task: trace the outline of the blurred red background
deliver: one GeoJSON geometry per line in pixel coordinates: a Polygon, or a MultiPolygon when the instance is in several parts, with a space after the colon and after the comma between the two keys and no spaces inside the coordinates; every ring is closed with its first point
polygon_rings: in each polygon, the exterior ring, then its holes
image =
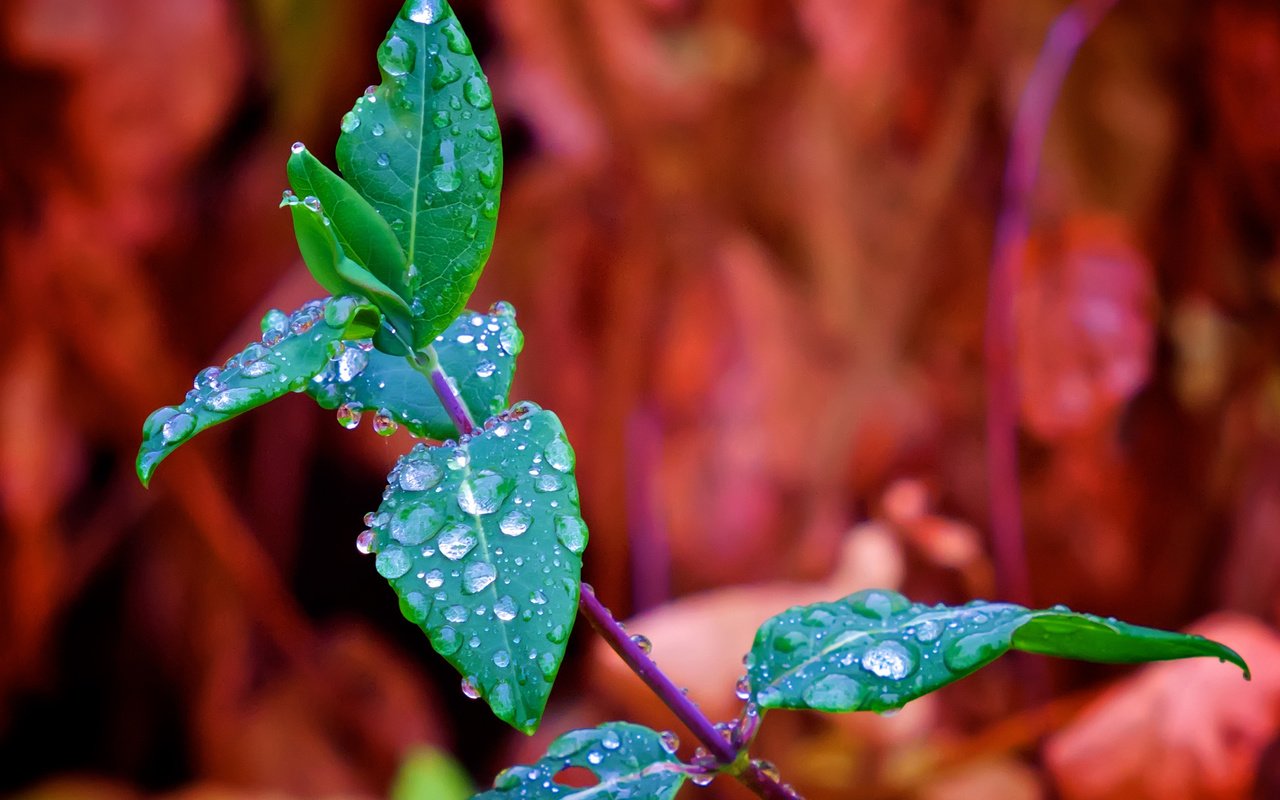
{"type": "MultiPolygon", "coordinates": [[[[1061,0],[456,0],[490,78],[506,134],[507,183],[496,248],[472,305],[513,301],[527,336],[514,395],[557,410],[574,440],[591,543],[585,574],[611,606],[654,640],[655,656],[712,715],[734,715],[733,682],[756,623],[785,606],[880,584],[932,602],[997,596],[984,446],[983,326],[994,231],[1014,109],[1061,0]]],[[[182,396],[192,375],[252,339],[262,313],[321,295],[297,257],[288,215],[276,209],[291,141],[331,155],[340,116],[377,73],[372,55],[399,3],[394,0],[9,0],[0,7],[0,240],[5,422],[0,448],[0,793],[28,798],[383,797],[408,749],[426,742],[451,751],[481,784],[567,728],[619,717],[676,727],[580,625],[541,733],[525,741],[468,700],[352,542],[408,438],[345,432],[304,396],[290,397],[204,435],[165,465],[148,493],[131,469],[145,414],[182,396]]],[[[1014,295],[1021,493],[1032,600],[1214,635],[1244,653],[1256,670],[1252,685],[1218,663],[1181,662],[1135,670],[1018,659],[1003,662],[892,717],[771,715],[758,746],[808,798],[1280,798],[1280,283],[1280,7],[1266,0],[1122,0],[1080,52],[1053,111],[1014,295]]],[[[720,781],[703,797],[742,797],[720,781]]]]}

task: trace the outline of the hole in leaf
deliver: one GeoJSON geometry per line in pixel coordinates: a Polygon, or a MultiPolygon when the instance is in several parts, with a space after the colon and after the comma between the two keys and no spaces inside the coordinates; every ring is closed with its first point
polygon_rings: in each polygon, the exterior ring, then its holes
{"type": "Polygon", "coordinates": [[[570,766],[556,773],[553,780],[556,784],[572,788],[587,788],[595,786],[600,782],[597,775],[588,768],[576,766],[570,766]]]}

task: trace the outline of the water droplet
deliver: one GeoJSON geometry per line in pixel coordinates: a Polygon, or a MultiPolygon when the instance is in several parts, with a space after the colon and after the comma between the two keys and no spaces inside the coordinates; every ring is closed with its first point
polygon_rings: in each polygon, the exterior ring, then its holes
{"type": "Polygon", "coordinates": [[[525,512],[518,510],[512,510],[502,518],[499,524],[500,531],[505,535],[515,537],[524,534],[528,529],[531,523],[531,517],[525,512]]]}
{"type": "Polygon", "coordinates": [[[443,28],[443,33],[448,47],[451,51],[460,55],[471,55],[473,51],[471,46],[462,28],[455,23],[451,22],[443,28]]]}
{"type": "Polygon", "coordinates": [[[411,564],[411,559],[405,551],[399,548],[391,547],[379,553],[375,563],[375,567],[379,574],[389,580],[399,578],[409,571],[411,564]]]}
{"type": "Polygon", "coordinates": [[[689,779],[694,784],[701,787],[709,785],[715,779],[715,774],[708,772],[691,773],[689,779]]]}
{"type": "Polygon", "coordinates": [[[264,334],[270,331],[276,331],[282,334],[287,329],[288,323],[288,316],[283,312],[278,309],[272,309],[263,316],[260,326],[264,334]]]}
{"type": "Polygon", "coordinates": [[[380,436],[387,437],[392,436],[398,429],[398,424],[386,409],[380,409],[375,415],[373,419],[372,426],[374,432],[380,436]]]}
{"type": "Polygon", "coordinates": [[[645,636],[641,634],[634,634],[629,637],[631,642],[637,646],[643,653],[648,654],[652,652],[652,642],[645,636]]]}
{"type": "Polygon", "coordinates": [[[751,685],[748,675],[742,675],[738,680],[735,686],[735,694],[738,699],[745,701],[751,696],[751,685]]]}
{"type": "Polygon", "coordinates": [[[493,609],[495,616],[502,621],[512,621],[516,616],[518,609],[514,599],[508,595],[504,595],[494,604],[493,609]]]}
{"type": "Polygon", "coordinates": [[[754,759],[751,763],[764,775],[776,783],[781,781],[781,775],[779,769],[772,762],[762,759],[754,759]]]}
{"type": "Polygon", "coordinates": [[[943,655],[945,665],[954,672],[967,672],[975,669],[1003,654],[1008,649],[1008,638],[985,632],[964,636],[955,640],[946,646],[943,655]]]}
{"type": "Polygon", "coordinates": [[[564,515],[557,515],[555,522],[556,535],[559,542],[567,549],[576,554],[582,553],[587,545],[588,535],[585,523],[578,516],[564,515]]]}
{"type": "Polygon", "coordinates": [[[496,571],[493,565],[487,562],[475,561],[465,567],[463,575],[463,591],[467,594],[476,594],[491,585],[496,580],[496,571]]]}
{"type": "Polygon", "coordinates": [[[802,632],[793,630],[776,637],[773,640],[773,646],[776,651],[783,653],[790,653],[795,652],[810,644],[810,640],[808,636],[802,632]]]}
{"type": "Polygon", "coordinates": [[[807,706],[819,711],[842,712],[856,709],[861,701],[864,689],[858,682],[847,676],[839,674],[828,674],[813,682],[803,690],[802,697],[807,706]]]}
{"type": "Polygon", "coordinates": [[[167,444],[174,444],[184,441],[194,434],[197,424],[196,418],[186,413],[176,413],[168,418],[161,426],[160,432],[163,442],[167,444]]]}
{"type": "Polygon", "coordinates": [[[672,731],[663,731],[660,735],[660,743],[663,749],[669,754],[675,754],[679,747],[680,742],[678,736],[672,731]]]}
{"type": "Polygon", "coordinates": [[[595,750],[589,750],[586,756],[586,759],[590,765],[598,765],[602,763],[604,759],[603,753],[595,750]]]}
{"type": "Polygon", "coordinates": [[[481,184],[485,187],[491,189],[496,188],[499,182],[500,167],[496,157],[490,155],[484,163],[479,168],[477,174],[481,184]]]}
{"type": "Polygon", "coordinates": [[[423,579],[425,583],[429,588],[436,589],[440,588],[444,582],[444,575],[442,571],[438,569],[433,569],[424,574],[423,579]]]}
{"type": "Polygon", "coordinates": [[[515,710],[512,686],[506,681],[500,681],[494,685],[489,693],[488,702],[493,713],[500,718],[510,718],[515,710]]]}
{"type": "Polygon", "coordinates": [[[563,624],[556,624],[547,634],[547,639],[555,644],[562,644],[568,639],[568,630],[563,624]]]}
{"type": "Polygon", "coordinates": [[[558,436],[545,447],[544,455],[548,464],[557,471],[566,473],[573,469],[575,462],[574,454],[567,440],[562,436],[558,436]]]}
{"type": "Polygon", "coordinates": [[[336,410],[336,419],[341,426],[348,430],[354,430],[359,426],[362,416],[362,410],[357,406],[350,404],[343,404],[336,410]]]}
{"type": "Polygon", "coordinates": [[[491,361],[486,360],[482,361],[476,366],[475,373],[479,378],[489,378],[496,372],[497,366],[491,361]]]}
{"type": "Polygon", "coordinates": [[[416,546],[430,538],[439,530],[443,523],[443,516],[433,507],[422,505],[414,505],[399,510],[392,519],[390,525],[390,536],[399,543],[409,546],[416,546]]]}
{"type": "Polygon", "coordinates": [[[371,530],[365,530],[356,537],[356,547],[359,552],[364,555],[370,554],[373,549],[375,541],[375,533],[371,530]]]}
{"type": "Polygon", "coordinates": [[[263,402],[266,398],[267,394],[263,389],[255,387],[238,387],[221,391],[209,398],[205,406],[215,412],[226,414],[238,413],[263,402]]]}
{"type": "Polygon", "coordinates": [[[517,356],[522,352],[524,344],[524,336],[521,330],[513,325],[508,325],[502,329],[499,335],[499,344],[503,351],[513,356],[517,356]]]}
{"type": "Polygon", "coordinates": [[[461,184],[461,172],[455,156],[455,142],[447,139],[440,142],[438,165],[433,169],[433,179],[437,188],[443,192],[454,192],[461,184]]]}
{"type": "Polygon", "coordinates": [[[474,547],[477,541],[469,527],[462,525],[456,525],[440,535],[437,543],[440,553],[453,562],[466,556],[474,547]]]}
{"type": "Polygon", "coordinates": [[[343,116],[340,124],[340,128],[343,133],[353,133],[361,126],[361,120],[358,114],[354,111],[349,111],[343,116]]]}
{"type": "Polygon", "coordinates": [[[511,491],[513,484],[510,480],[499,474],[486,471],[475,477],[466,479],[461,482],[458,492],[458,504],[464,513],[478,516],[491,514],[497,511],[511,491]]]}
{"type": "Polygon", "coordinates": [[[446,460],[446,466],[451,470],[455,471],[465,469],[470,465],[470,457],[468,451],[464,448],[457,446],[446,460]]]}
{"type": "Polygon", "coordinates": [[[457,80],[461,77],[461,70],[442,54],[438,54],[435,59],[436,73],[433,78],[432,83],[434,89],[442,89],[457,80]]]}
{"type": "Polygon", "coordinates": [[[368,365],[368,355],[358,347],[347,347],[336,361],[336,376],[339,383],[349,383],[363,373],[368,365]]]}
{"type": "Polygon", "coordinates": [[[440,470],[433,464],[427,461],[414,461],[403,463],[399,473],[398,482],[401,489],[408,492],[419,492],[428,490],[438,484],[441,478],[440,470]]]}
{"type": "Polygon", "coordinates": [[[432,645],[441,655],[448,656],[457,652],[461,645],[461,640],[456,630],[447,625],[427,631],[432,645]]]}
{"type": "Polygon", "coordinates": [[[416,45],[412,42],[404,39],[397,35],[392,35],[384,42],[379,51],[379,62],[388,75],[395,77],[402,77],[414,69],[417,51],[416,45]]]}
{"type": "Polygon", "coordinates": [[[461,691],[466,697],[473,700],[477,699],[482,695],[474,677],[469,676],[463,678],[461,682],[461,691]]]}
{"type": "Polygon", "coordinates": [[[558,491],[564,487],[564,479],[559,475],[552,473],[543,473],[536,478],[535,483],[535,488],[538,492],[545,493],[558,491]]]}
{"type": "Polygon", "coordinates": [[[860,660],[862,668],[880,677],[895,680],[901,680],[909,675],[916,668],[916,659],[904,645],[894,641],[886,641],[865,650],[860,660]]]}
{"type": "Polygon", "coordinates": [[[915,636],[917,640],[923,643],[928,643],[937,640],[942,631],[942,626],[938,621],[931,619],[924,619],[915,625],[915,636]]]}
{"type": "Polygon", "coordinates": [[[305,144],[300,141],[294,142],[291,147],[291,152],[294,154],[300,154],[305,152],[306,148],[305,144]]]}
{"type": "Polygon", "coordinates": [[[382,152],[377,155],[376,160],[377,165],[384,168],[388,166],[390,161],[389,154],[382,152]]]}
{"type": "Polygon", "coordinates": [[[492,96],[490,88],[486,80],[480,75],[473,75],[466,82],[464,86],[464,97],[471,105],[482,111],[492,107],[492,96]]]}
{"type": "Polygon", "coordinates": [[[492,658],[494,665],[499,668],[505,668],[510,665],[511,658],[508,651],[500,649],[500,650],[495,651],[492,658]]]}
{"type": "Polygon", "coordinates": [[[910,601],[899,593],[879,590],[867,590],[851,595],[846,599],[851,609],[861,615],[877,621],[887,620],[892,614],[904,611],[910,607],[910,601]]]}

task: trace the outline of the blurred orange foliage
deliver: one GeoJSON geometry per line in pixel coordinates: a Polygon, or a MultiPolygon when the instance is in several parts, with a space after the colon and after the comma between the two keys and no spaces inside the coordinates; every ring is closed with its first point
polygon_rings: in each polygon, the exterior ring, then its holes
{"type": "MultiPolygon", "coordinates": [[[[736,714],[730,690],[754,625],[786,603],[841,595],[872,582],[953,603],[994,591],[983,439],[982,327],[993,233],[1013,107],[1062,0],[456,0],[491,77],[507,135],[508,179],[497,244],[474,304],[512,300],[528,338],[514,394],[557,410],[574,440],[591,543],[586,575],[609,604],[655,641],[655,656],[716,715],[736,714]]],[[[382,797],[408,748],[425,741],[451,749],[482,782],[568,727],[626,715],[662,728],[675,724],[631,686],[582,625],[541,733],[519,742],[461,694],[351,541],[406,439],[343,432],[304,398],[290,398],[205,436],[168,462],[148,494],[131,475],[145,414],[180,397],[190,377],[254,336],[261,313],[320,295],[297,258],[288,216],[275,209],[290,141],[331,153],[339,117],[375,74],[373,55],[397,0],[12,0],[0,5],[0,259],[0,317],[9,323],[0,387],[8,412],[0,456],[0,791],[31,799],[382,797]]],[[[1023,513],[1035,599],[1176,629],[1219,609],[1202,627],[1254,659],[1254,685],[1209,662],[1154,666],[1131,674],[1087,665],[1002,663],[889,719],[771,714],[759,746],[809,798],[1280,797],[1277,631],[1280,590],[1280,7],[1264,0],[1123,0],[1081,51],[1053,115],[1017,289],[1023,513]]],[[[706,797],[743,796],[717,781],[706,797]]]]}

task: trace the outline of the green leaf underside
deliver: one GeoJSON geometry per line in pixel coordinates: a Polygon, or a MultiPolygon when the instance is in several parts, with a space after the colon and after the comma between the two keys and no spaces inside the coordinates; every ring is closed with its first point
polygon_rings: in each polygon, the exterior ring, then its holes
{"type": "Polygon", "coordinates": [[[401,297],[359,263],[350,258],[339,241],[335,227],[318,205],[311,205],[310,199],[301,200],[295,195],[286,195],[281,204],[289,207],[294,221],[295,232],[304,261],[312,275],[323,287],[336,295],[358,295],[364,297],[381,311],[384,317],[384,325],[375,337],[375,343],[389,352],[399,355],[407,355],[414,342],[414,323],[410,309],[401,297]]]}
{"type": "Polygon", "coordinates": [[[454,14],[444,0],[408,0],[377,53],[383,81],[360,98],[351,112],[344,117],[336,155],[343,176],[382,214],[402,244],[409,267],[409,287],[421,345],[427,343],[448,326],[465,305],[493,246],[503,169],[501,140],[488,83],[454,14]]]}
{"type": "Polygon", "coordinates": [[[380,281],[403,298],[408,297],[405,256],[396,236],[384,218],[349,184],[312,155],[305,147],[295,145],[287,167],[291,187],[298,198],[317,197],[324,214],[331,222],[336,239],[348,256],[364,267],[380,281]]]}
{"type": "Polygon", "coordinates": [[[147,485],[160,462],[197,433],[292,391],[302,391],[310,380],[326,366],[344,338],[367,338],[377,327],[379,318],[377,310],[352,298],[329,299],[307,303],[290,316],[274,309],[263,318],[263,341],[252,343],[221,366],[202,370],[182,404],[153,411],[144,424],[143,439],[136,462],[137,475],[147,485]]]}
{"type": "Polygon", "coordinates": [[[1202,637],[1147,628],[1063,609],[1029,610],[1013,604],[974,602],[961,607],[916,605],[895,592],[869,589],[837,601],[792,608],[766,621],[757,634],[746,664],[753,698],[762,708],[812,709],[831,712],[892,710],[974,672],[1011,649],[1073,659],[1117,663],[1130,663],[1208,656],[1235,663],[1249,675],[1245,662],[1230,648],[1202,637]]]}
{"type": "Polygon", "coordinates": [[[667,750],[661,735],[650,729],[628,723],[613,722],[591,729],[573,731],[558,738],[548,747],[547,754],[534,765],[510,767],[496,777],[493,789],[475,796],[474,800],[623,800],[672,800],[687,778],[674,754],[667,750]],[[600,782],[590,787],[577,788],[557,783],[554,776],[571,766],[590,770],[600,782]]]}
{"type": "MultiPolygon", "coordinates": [[[[351,347],[311,381],[306,389],[322,407],[332,409],[344,404],[361,411],[383,411],[415,436],[442,440],[457,435],[453,423],[437,399],[427,378],[404,358],[351,347]]],[[[496,415],[506,408],[518,354],[523,347],[523,335],[517,325],[514,310],[506,303],[497,303],[488,315],[465,311],[434,342],[442,370],[456,382],[460,395],[474,419],[481,420],[496,415]]]]}
{"type": "Polygon", "coordinates": [[[587,529],[580,516],[573,453],[557,415],[523,402],[504,416],[488,419],[481,434],[431,448],[419,443],[390,473],[383,502],[374,517],[371,546],[378,570],[400,596],[402,613],[428,633],[432,646],[464,676],[465,687],[484,697],[496,715],[517,729],[531,734],[539,723],[576,616],[582,553],[587,543],[587,529]]]}

